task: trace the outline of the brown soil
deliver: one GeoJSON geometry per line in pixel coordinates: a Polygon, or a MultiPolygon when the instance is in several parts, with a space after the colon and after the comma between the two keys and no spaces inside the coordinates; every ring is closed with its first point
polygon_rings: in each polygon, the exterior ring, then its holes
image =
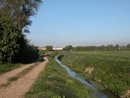
{"type": "Polygon", "coordinates": [[[43,69],[47,63],[48,61],[46,57],[46,61],[42,62],[35,67],[28,73],[25,75],[21,77],[16,81],[12,82],[11,84],[4,88],[1,88],[0,91],[0,98],[24,98],[24,94],[28,91],[31,86],[37,78],[37,77],[39,74],[43,69]]]}
{"type": "Polygon", "coordinates": [[[8,80],[10,78],[21,72],[23,70],[35,64],[27,64],[29,65],[25,65],[21,67],[15,69],[4,74],[0,75],[0,85],[6,83],[8,80]]]}
{"type": "Polygon", "coordinates": [[[95,67],[90,67],[90,66],[86,68],[84,72],[87,73],[91,74],[95,69],[93,68],[95,67]]]}

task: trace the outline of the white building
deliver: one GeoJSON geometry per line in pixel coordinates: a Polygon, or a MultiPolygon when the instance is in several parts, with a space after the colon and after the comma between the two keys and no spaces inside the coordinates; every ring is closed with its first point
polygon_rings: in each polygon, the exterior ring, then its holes
{"type": "Polygon", "coordinates": [[[43,51],[47,50],[47,49],[43,47],[39,47],[38,49],[41,50],[45,50],[43,51]]]}
{"type": "Polygon", "coordinates": [[[59,51],[63,50],[63,48],[53,48],[54,51],[59,51]]]}
{"type": "MultiPolygon", "coordinates": [[[[56,48],[51,49],[55,51],[60,51],[64,49],[60,47],[56,48]]],[[[43,51],[47,50],[45,47],[40,47],[37,49],[41,50],[45,50],[43,51]]]]}

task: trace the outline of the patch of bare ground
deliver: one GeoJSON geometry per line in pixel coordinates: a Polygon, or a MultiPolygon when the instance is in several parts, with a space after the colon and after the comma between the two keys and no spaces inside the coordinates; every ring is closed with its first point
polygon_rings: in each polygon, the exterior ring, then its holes
{"type": "Polygon", "coordinates": [[[90,66],[86,68],[84,72],[87,73],[91,74],[95,69],[94,67],[90,67],[90,66]]]}
{"type": "Polygon", "coordinates": [[[31,66],[35,64],[35,63],[31,64],[30,64],[22,66],[11,71],[5,73],[1,75],[0,76],[0,85],[8,82],[8,79],[16,75],[22,71],[23,70],[30,67],[31,66]]]}
{"type": "Polygon", "coordinates": [[[0,98],[24,98],[24,94],[28,91],[31,86],[37,78],[39,74],[44,68],[48,61],[47,58],[46,59],[45,57],[46,61],[40,63],[29,72],[23,76],[18,79],[18,80],[13,82],[9,85],[6,87],[0,89],[0,98]]]}
{"type": "Polygon", "coordinates": [[[130,89],[128,89],[125,95],[121,96],[121,98],[130,98],[130,89]]]}

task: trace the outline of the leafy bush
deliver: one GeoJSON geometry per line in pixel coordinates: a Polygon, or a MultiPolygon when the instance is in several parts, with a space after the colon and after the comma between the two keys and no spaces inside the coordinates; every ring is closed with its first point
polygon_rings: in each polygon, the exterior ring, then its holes
{"type": "Polygon", "coordinates": [[[0,18],[0,63],[8,63],[6,62],[11,63],[12,61],[12,60],[16,53],[18,53],[18,51],[20,47],[20,44],[19,46],[18,41],[21,36],[20,31],[14,27],[13,26],[10,21],[0,18]]]}
{"type": "Polygon", "coordinates": [[[16,56],[14,60],[14,62],[28,63],[36,61],[39,57],[39,50],[37,49],[38,48],[32,45],[28,45],[28,44],[23,48],[24,49],[20,51],[16,56]]]}

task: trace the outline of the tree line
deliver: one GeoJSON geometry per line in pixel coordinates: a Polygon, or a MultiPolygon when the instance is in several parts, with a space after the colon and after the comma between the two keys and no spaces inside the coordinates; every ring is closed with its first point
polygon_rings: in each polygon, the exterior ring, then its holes
{"type": "Polygon", "coordinates": [[[32,24],[31,23],[30,17],[36,15],[37,12],[39,7],[42,2],[42,0],[0,0],[0,63],[12,63],[21,62],[26,63],[35,60],[37,57],[38,59],[38,51],[37,47],[34,46],[29,44],[28,40],[26,38],[25,33],[29,33],[29,31],[28,26],[32,24]]]}
{"type": "Polygon", "coordinates": [[[71,45],[65,46],[63,49],[63,50],[68,51],[73,51],[71,50],[76,51],[88,51],[101,50],[130,50],[130,44],[128,44],[125,46],[121,46],[117,44],[115,45],[109,44],[111,45],[108,45],[104,46],[106,45],[96,46],[78,46],[74,47],[71,45]]]}

